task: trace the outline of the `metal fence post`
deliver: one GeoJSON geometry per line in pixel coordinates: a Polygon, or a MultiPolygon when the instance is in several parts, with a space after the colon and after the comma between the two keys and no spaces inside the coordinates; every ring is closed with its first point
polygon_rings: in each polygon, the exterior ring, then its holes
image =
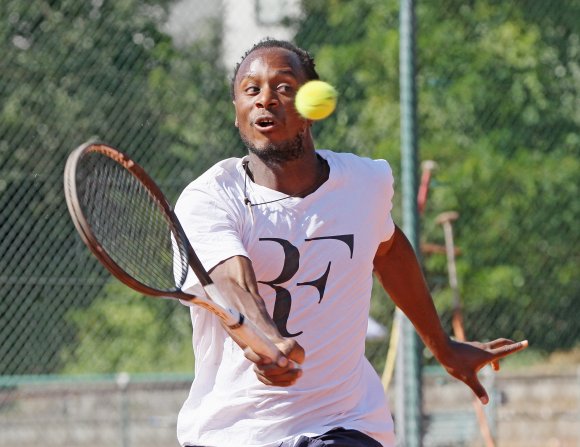
{"type": "Polygon", "coordinates": [[[130,373],[122,372],[117,375],[116,383],[120,392],[120,417],[121,447],[130,447],[131,444],[130,439],[130,423],[129,406],[128,387],[131,380],[130,373]]]}
{"type": "Polygon", "coordinates": [[[577,394],[578,410],[577,417],[578,415],[577,434],[577,446],[580,447],[580,365],[577,369],[577,376],[576,374],[577,380],[577,394]]]}
{"type": "MultiPolygon", "coordinates": [[[[417,255],[419,252],[419,242],[417,197],[418,181],[417,176],[418,160],[416,96],[415,71],[415,0],[401,0],[400,5],[400,90],[401,124],[401,176],[403,207],[403,230],[413,246],[417,255]]],[[[399,343],[396,377],[396,431],[399,447],[420,447],[422,439],[422,413],[421,368],[419,352],[419,340],[410,321],[398,309],[397,316],[400,320],[401,337],[399,343]]]]}

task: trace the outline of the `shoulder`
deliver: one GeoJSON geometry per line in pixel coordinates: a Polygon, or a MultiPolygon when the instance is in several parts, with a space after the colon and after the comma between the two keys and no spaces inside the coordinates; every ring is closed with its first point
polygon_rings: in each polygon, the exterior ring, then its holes
{"type": "Polygon", "coordinates": [[[385,159],[374,159],[357,155],[352,153],[342,152],[337,152],[329,150],[318,150],[319,154],[329,162],[330,166],[344,176],[352,176],[365,181],[386,181],[392,184],[393,176],[391,166],[385,159]]]}
{"type": "Polygon", "coordinates": [[[238,167],[241,163],[241,158],[229,158],[220,161],[208,169],[202,174],[188,185],[185,189],[202,187],[205,186],[210,186],[225,185],[239,180],[240,172],[238,167]]]}
{"type": "Polygon", "coordinates": [[[194,203],[200,205],[205,203],[207,207],[217,203],[223,204],[232,202],[232,199],[238,198],[243,187],[243,180],[240,158],[228,158],[217,163],[210,168],[186,186],[178,198],[176,205],[177,210],[181,209],[185,206],[190,206],[194,203]]]}
{"type": "Polygon", "coordinates": [[[239,184],[243,179],[241,172],[241,158],[228,158],[217,163],[211,167],[185,187],[182,194],[188,194],[195,191],[202,190],[211,193],[218,194],[221,192],[225,192],[233,186],[239,184]]]}

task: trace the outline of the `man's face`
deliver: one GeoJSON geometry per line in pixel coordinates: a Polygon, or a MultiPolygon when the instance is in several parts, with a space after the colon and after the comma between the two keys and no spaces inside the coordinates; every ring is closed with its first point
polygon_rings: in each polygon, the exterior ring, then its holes
{"type": "Polygon", "coordinates": [[[239,68],[234,84],[236,120],[235,124],[239,129],[240,135],[249,150],[265,160],[284,161],[298,158],[303,150],[302,144],[304,134],[310,123],[300,117],[294,106],[294,100],[297,90],[307,80],[297,54],[282,48],[265,48],[256,50],[247,56],[239,68]]]}

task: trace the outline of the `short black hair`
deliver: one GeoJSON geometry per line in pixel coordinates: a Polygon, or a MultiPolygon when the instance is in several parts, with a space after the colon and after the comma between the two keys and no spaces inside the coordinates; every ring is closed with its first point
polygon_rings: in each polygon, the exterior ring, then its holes
{"type": "Polygon", "coordinates": [[[320,79],[318,73],[316,72],[314,59],[307,51],[299,47],[288,41],[265,38],[257,43],[244,54],[240,61],[236,64],[230,87],[230,92],[232,100],[235,99],[235,80],[241,65],[247,57],[247,56],[257,50],[267,48],[280,48],[288,50],[296,54],[305,73],[308,80],[320,79]]]}

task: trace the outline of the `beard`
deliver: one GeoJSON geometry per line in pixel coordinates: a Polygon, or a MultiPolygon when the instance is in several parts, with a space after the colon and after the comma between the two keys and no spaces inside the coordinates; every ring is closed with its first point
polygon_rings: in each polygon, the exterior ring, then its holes
{"type": "Polygon", "coordinates": [[[304,139],[302,131],[293,139],[278,143],[269,143],[264,147],[258,148],[248,139],[240,133],[241,138],[248,151],[256,155],[265,165],[278,165],[301,158],[305,152],[303,142],[304,139]]]}

